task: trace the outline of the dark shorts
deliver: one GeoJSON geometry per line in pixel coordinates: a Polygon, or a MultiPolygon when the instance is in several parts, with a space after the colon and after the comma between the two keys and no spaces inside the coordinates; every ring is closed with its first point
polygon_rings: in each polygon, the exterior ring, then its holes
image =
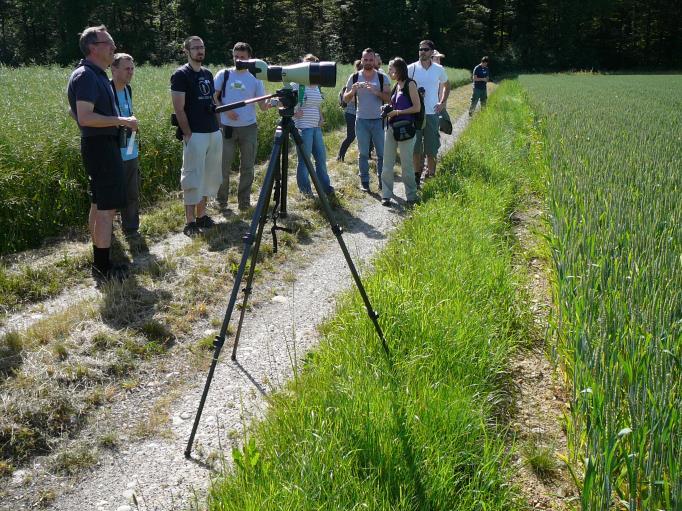
{"type": "Polygon", "coordinates": [[[89,191],[92,203],[97,205],[97,210],[110,210],[126,208],[127,202],[125,187],[125,176],[117,137],[105,136],[81,137],[81,153],[84,165],[89,177],[89,191]]]}

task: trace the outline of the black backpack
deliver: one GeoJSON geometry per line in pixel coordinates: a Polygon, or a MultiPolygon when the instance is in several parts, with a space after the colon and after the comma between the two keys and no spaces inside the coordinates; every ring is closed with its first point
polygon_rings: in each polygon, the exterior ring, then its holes
{"type": "Polygon", "coordinates": [[[418,88],[417,89],[420,101],[420,109],[416,116],[415,125],[418,130],[422,130],[426,124],[425,105],[425,90],[423,87],[419,87],[417,82],[413,79],[417,68],[414,68],[411,80],[414,81],[418,88]]]}
{"type": "Polygon", "coordinates": [[[219,100],[220,98],[221,101],[225,94],[226,87],[227,81],[228,83],[230,73],[229,69],[225,68],[224,73],[224,77],[221,89],[221,94],[219,100]]]}
{"type": "MultiPolygon", "coordinates": [[[[338,100],[339,106],[343,109],[347,108],[347,103],[344,102],[343,99],[344,94],[347,92],[346,86],[344,86],[339,90],[338,100]]],[[[377,71],[379,80],[380,88],[383,92],[384,76],[382,72],[377,71]]],[[[357,82],[359,78],[359,71],[352,74],[352,82],[353,84],[357,82]]],[[[354,99],[356,108],[357,108],[357,95],[354,99]]]]}

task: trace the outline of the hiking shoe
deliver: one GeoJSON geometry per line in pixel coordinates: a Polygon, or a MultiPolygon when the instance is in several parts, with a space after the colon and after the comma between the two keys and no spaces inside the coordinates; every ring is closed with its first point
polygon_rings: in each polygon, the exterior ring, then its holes
{"type": "Polygon", "coordinates": [[[190,222],[185,225],[185,226],[182,233],[189,237],[195,237],[201,234],[201,231],[199,227],[196,222],[190,222]]]}
{"type": "Polygon", "coordinates": [[[141,238],[141,237],[140,233],[136,230],[124,230],[123,233],[125,238],[130,241],[131,240],[137,240],[141,238]]]}
{"type": "Polygon", "coordinates": [[[382,206],[389,207],[391,206],[391,200],[388,198],[383,198],[381,201],[382,206]]]}
{"type": "Polygon", "coordinates": [[[214,220],[209,216],[205,215],[196,219],[196,225],[200,228],[210,228],[215,226],[216,224],[214,220]]]}
{"type": "Polygon", "coordinates": [[[332,186],[330,186],[326,192],[328,196],[334,195],[335,193],[335,188],[332,186]]]}
{"type": "Polygon", "coordinates": [[[367,182],[362,182],[361,185],[361,189],[366,192],[370,192],[369,183],[367,182]]]}
{"type": "Polygon", "coordinates": [[[251,208],[251,204],[249,203],[240,203],[238,206],[239,211],[243,212],[247,211],[251,208]]]}

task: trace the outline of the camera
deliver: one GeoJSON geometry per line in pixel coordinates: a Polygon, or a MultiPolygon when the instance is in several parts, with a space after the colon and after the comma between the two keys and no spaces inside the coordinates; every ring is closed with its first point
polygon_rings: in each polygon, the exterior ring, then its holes
{"type": "Polygon", "coordinates": [[[394,108],[390,105],[392,104],[383,104],[381,108],[381,117],[384,121],[385,120],[390,112],[394,110],[394,108]]]}
{"type": "Polygon", "coordinates": [[[250,59],[248,60],[237,60],[234,67],[238,70],[247,70],[257,78],[273,82],[295,82],[304,85],[316,85],[326,87],[336,87],[336,62],[306,62],[285,66],[269,66],[265,61],[258,59],[250,59]]]}
{"type": "Polygon", "coordinates": [[[118,131],[118,142],[119,148],[127,148],[128,140],[132,133],[131,129],[124,126],[119,126],[118,131]]]}

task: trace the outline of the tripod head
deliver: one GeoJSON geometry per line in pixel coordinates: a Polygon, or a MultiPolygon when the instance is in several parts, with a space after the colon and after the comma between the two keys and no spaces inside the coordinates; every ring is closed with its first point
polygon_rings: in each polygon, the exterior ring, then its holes
{"type": "Polygon", "coordinates": [[[298,102],[298,91],[295,90],[289,87],[284,87],[284,88],[277,90],[274,95],[279,101],[280,105],[278,109],[280,116],[289,118],[293,116],[295,107],[298,102]]]}

